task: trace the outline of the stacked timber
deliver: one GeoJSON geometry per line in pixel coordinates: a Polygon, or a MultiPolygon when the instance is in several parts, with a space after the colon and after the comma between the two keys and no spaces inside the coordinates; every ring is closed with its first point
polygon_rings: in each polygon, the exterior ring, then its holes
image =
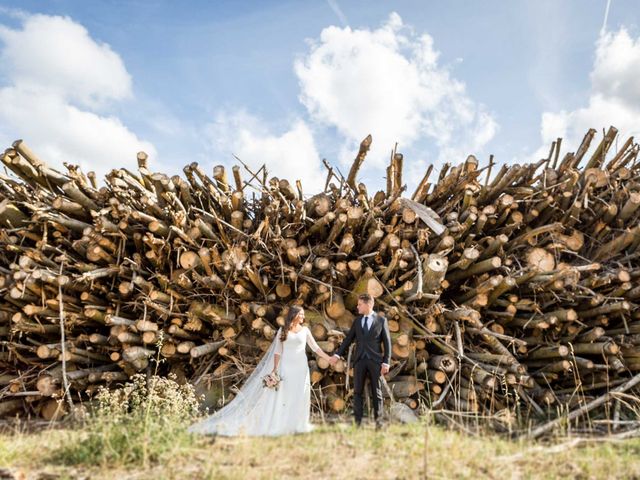
{"type": "MultiPolygon", "coordinates": [[[[53,418],[64,413],[63,396],[76,400],[89,399],[100,385],[116,385],[138,372],[156,368],[194,382],[219,382],[228,401],[231,386],[240,385],[269,346],[290,304],[304,305],[312,334],[328,354],[335,350],[353,321],[358,293],[370,293],[388,320],[393,342],[391,372],[386,376],[394,397],[415,410],[421,405],[493,415],[502,411],[528,411],[541,416],[561,406],[576,407],[630,381],[640,370],[640,249],[640,167],[637,162],[639,146],[629,138],[616,153],[609,153],[618,133],[612,126],[597,146],[591,129],[576,152],[560,155],[561,140],[554,142],[547,158],[531,164],[481,167],[473,155],[457,166],[444,165],[431,183],[431,166],[411,196],[404,195],[403,155],[392,152],[385,191],[371,192],[356,179],[372,140],[369,135],[363,142],[346,179],[328,164],[325,191],[306,196],[300,183],[269,176],[266,169],[216,166],[210,176],[195,162],[184,167],[182,176],[151,172],[146,153],[137,153],[138,170],[113,169],[99,186],[95,175],[68,164],[66,174],[51,168],[19,140],[0,157],[7,173],[0,181],[0,416],[21,413],[53,418]]],[[[340,412],[348,406],[350,368],[344,361],[332,366],[318,357],[309,360],[315,407],[340,412]]]]}

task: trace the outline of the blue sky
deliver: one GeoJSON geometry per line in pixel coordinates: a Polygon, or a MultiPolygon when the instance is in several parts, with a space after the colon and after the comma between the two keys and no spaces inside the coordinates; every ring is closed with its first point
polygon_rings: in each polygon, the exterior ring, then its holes
{"type": "Polygon", "coordinates": [[[600,130],[614,124],[625,134],[640,134],[640,89],[634,86],[640,73],[639,15],[636,1],[612,0],[603,32],[607,1],[366,2],[337,0],[308,2],[30,1],[0,1],[0,141],[6,144],[23,137],[44,159],[58,166],[66,160],[103,174],[111,168],[135,165],[135,152],[141,148],[152,152],[152,168],[174,174],[191,161],[199,161],[208,171],[216,164],[233,165],[233,153],[254,167],[265,162],[274,175],[301,178],[310,191],[323,184],[320,160],[326,158],[346,173],[359,141],[371,132],[375,142],[360,179],[375,188],[384,186],[384,164],[396,139],[405,157],[405,177],[411,190],[428,163],[461,162],[470,153],[485,161],[493,153],[498,161],[510,163],[530,160],[548,149],[548,140],[562,135],[571,151],[589,126],[600,130]]]}

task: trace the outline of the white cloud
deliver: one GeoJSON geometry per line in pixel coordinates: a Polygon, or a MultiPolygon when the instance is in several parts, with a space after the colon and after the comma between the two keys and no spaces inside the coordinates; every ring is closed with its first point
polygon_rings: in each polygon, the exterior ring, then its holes
{"type": "Polygon", "coordinates": [[[543,112],[541,124],[541,136],[544,144],[536,153],[536,157],[547,154],[550,143],[558,137],[563,137],[563,143],[567,151],[575,151],[589,127],[600,131],[612,125],[618,129],[622,137],[640,134],[640,81],[640,38],[632,38],[626,29],[622,28],[616,32],[602,32],[596,44],[595,58],[591,75],[591,90],[587,105],[572,111],[543,112]]]}
{"type": "Polygon", "coordinates": [[[0,59],[9,71],[14,83],[24,88],[51,91],[68,101],[78,102],[82,105],[91,107],[101,105],[110,100],[120,100],[131,96],[131,77],[127,72],[121,59],[108,45],[95,42],[84,27],[67,17],[35,15],[27,18],[21,30],[13,30],[0,26],[0,39],[5,44],[0,59]]]}
{"type": "Polygon", "coordinates": [[[84,171],[94,170],[100,178],[112,168],[135,165],[135,153],[143,149],[152,156],[156,153],[152,144],[140,140],[117,118],[104,113],[112,102],[132,98],[131,78],[120,57],[108,45],[94,41],[85,28],[67,17],[33,15],[24,17],[21,29],[14,30],[0,24],[0,41],[2,45],[0,55],[7,84],[0,89],[0,140],[7,143],[18,137],[22,138],[46,161],[60,168],[63,161],[80,164],[84,171]]]}
{"type": "Polygon", "coordinates": [[[263,126],[264,122],[244,111],[232,114],[220,112],[214,122],[206,127],[207,135],[212,141],[213,150],[229,158],[229,164],[237,163],[230,158],[234,154],[255,171],[265,164],[269,173],[269,177],[276,176],[290,181],[301,180],[305,194],[317,193],[323,189],[326,176],[321,167],[321,163],[310,127],[300,119],[293,120],[287,130],[281,134],[274,134],[263,126]]]}
{"type": "Polygon", "coordinates": [[[13,19],[26,20],[30,15],[24,10],[17,8],[2,6],[0,4],[0,15],[3,15],[13,19]]]}
{"type": "Polygon", "coordinates": [[[597,44],[595,64],[591,76],[593,89],[607,97],[627,101],[636,108],[640,107],[640,67],[640,38],[632,38],[624,28],[615,33],[607,33],[601,36],[597,44]]]}
{"type": "Polygon", "coordinates": [[[351,161],[359,143],[370,132],[374,140],[368,159],[369,164],[380,168],[387,163],[390,151],[397,141],[403,151],[427,135],[436,144],[441,158],[454,154],[461,160],[469,153],[475,153],[494,137],[498,127],[494,117],[468,96],[464,83],[452,77],[448,69],[438,64],[439,52],[434,49],[432,37],[427,34],[417,36],[405,25],[398,14],[392,13],[386,23],[376,30],[327,27],[321,33],[319,41],[312,42],[309,54],[295,62],[295,71],[299,79],[301,90],[300,98],[313,120],[336,129],[345,138],[343,161],[351,161]]]}
{"type": "MultiPolygon", "coordinates": [[[[13,132],[19,132],[20,137],[45,161],[52,165],[62,166],[62,161],[78,164],[84,172],[95,171],[100,181],[111,168],[136,165],[135,156],[137,151],[143,150],[151,155],[155,155],[155,149],[150,143],[141,141],[120,122],[119,118],[101,116],[66,103],[57,95],[50,93],[41,93],[35,96],[32,91],[16,87],[0,89],[0,103],[3,107],[0,116],[4,122],[11,122],[13,132]]],[[[60,171],[67,171],[62,167],[60,171]]]]}
{"type": "MultiPolygon", "coordinates": [[[[229,115],[223,111],[208,129],[206,137],[213,140],[214,150],[228,155],[234,153],[257,168],[264,163],[278,176],[293,179],[301,179],[307,193],[323,188],[326,175],[321,166],[316,141],[327,150],[335,150],[341,163],[350,165],[363,138],[371,132],[373,143],[360,176],[375,187],[383,187],[384,170],[396,141],[406,157],[404,180],[410,191],[423,175],[431,152],[417,152],[410,149],[426,137],[436,146],[438,164],[446,160],[461,161],[470,153],[478,153],[494,136],[498,127],[492,115],[469,97],[464,84],[452,76],[447,68],[438,65],[439,53],[434,48],[432,38],[426,34],[417,37],[404,23],[398,14],[393,13],[380,28],[373,30],[331,26],[322,30],[319,40],[310,42],[309,51],[293,64],[300,86],[300,100],[309,115],[306,121],[299,119],[292,121],[284,133],[275,134],[247,112],[229,115]],[[335,141],[337,131],[338,145],[329,147],[323,141],[335,141]]],[[[332,8],[338,4],[328,1],[332,8]]]]}

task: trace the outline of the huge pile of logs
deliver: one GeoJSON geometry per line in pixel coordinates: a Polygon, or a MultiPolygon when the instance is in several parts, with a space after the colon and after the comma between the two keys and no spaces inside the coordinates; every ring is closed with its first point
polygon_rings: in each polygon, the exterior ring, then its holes
{"type": "MultiPolygon", "coordinates": [[[[233,168],[229,178],[223,166],[216,166],[211,177],[195,162],[184,167],[184,177],[151,172],[146,154],[138,153],[138,172],[114,168],[100,187],[94,175],[69,164],[64,174],[48,166],[20,140],[1,156],[7,175],[0,175],[0,369],[0,415],[35,414],[51,419],[64,413],[63,396],[70,403],[89,398],[99,385],[115,385],[136,372],[159,368],[161,373],[173,372],[183,379],[215,386],[227,402],[273,339],[290,303],[304,304],[312,333],[326,353],[336,349],[353,320],[358,293],[371,293],[388,319],[393,341],[392,366],[387,378],[395,398],[416,409],[419,405],[489,415],[507,412],[543,417],[550,411],[578,408],[621,385],[625,391],[640,368],[640,284],[640,165],[636,162],[639,148],[630,138],[615,152],[610,152],[618,132],[612,127],[597,145],[591,145],[596,131],[590,130],[576,152],[560,156],[561,140],[554,142],[547,158],[531,164],[481,168],[473,155],[457,166],[445,165],[430,184],[430,167],[412,196],[403,195],[403,154],[392,152],[385,191],[371,193],[356,178],[371,143],[370,135],[363,141],[347,179],[329,165],[324,192],[305,196],[300,183],[268,176],[266,169],[233,168]]],[[[344,411],[351,395],[348,366],[340,361],[334,368],[319,358],[309,360],[315,407],[330,411],[344,411]]],[[[613,411],[604,410],[609,418],[619,419],[638,404],[615,396],[613,411]]]]}

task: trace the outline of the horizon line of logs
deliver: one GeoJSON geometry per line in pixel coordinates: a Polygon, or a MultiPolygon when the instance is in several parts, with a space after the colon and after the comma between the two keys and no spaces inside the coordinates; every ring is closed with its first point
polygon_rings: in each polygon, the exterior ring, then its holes
{"type": "MultiPolygon", "coordinates": [[[[370,293],[388,319],[392,337],[392,366],[387,378],[395,399],[417,411],[420,405],[492,415],[511,409],[536,420],[559,408],[578,409],[640,373],[640,184],[639,147],[631,137],[615,152],[610,152],[618,132],[612,126],[595,146],[595,130],[590,130],[577,150],[561,156],[561,138],[554,142],[547,157],[536,163],[495,167],[492,157],[484,169],[473,155],[457,166],[445,164],[434,181],[430,166],[411,197],[403,196],[403,155],[393,151],[387,173],[387,190],[371,193],[356,178],[373,139],[364,139],[346,179],[328,163],[325,191],[306,197],[300,183],[269,176],[265,167],[256,170],[215,166],[211,177],[195,162],[184,167],[183,176],[151,172],[145,152],[137,154],[138,172],[114,168],[100,187],[94,174],[68,164],[66,174],[49,167],[19,139],[0,158],[8,174],[0,178],[0,417],[19,414],[59,419],[73,402],[89,399],[100,385],[114,386],[140,371],[176,372],[181,381],[191,381],[228,401],[268,347],[292,302],[308,308],[307,321],[320,347],[332,354],[353,321],[357,294],[370,293]]],[[[342,361],[334,367],[317,357],[309,361],[315,408],[341,413],[348,405],[350,368],[342,361]]],[[[599,410],[616,425],[638,406],[635,398],[599,410]]]]}

